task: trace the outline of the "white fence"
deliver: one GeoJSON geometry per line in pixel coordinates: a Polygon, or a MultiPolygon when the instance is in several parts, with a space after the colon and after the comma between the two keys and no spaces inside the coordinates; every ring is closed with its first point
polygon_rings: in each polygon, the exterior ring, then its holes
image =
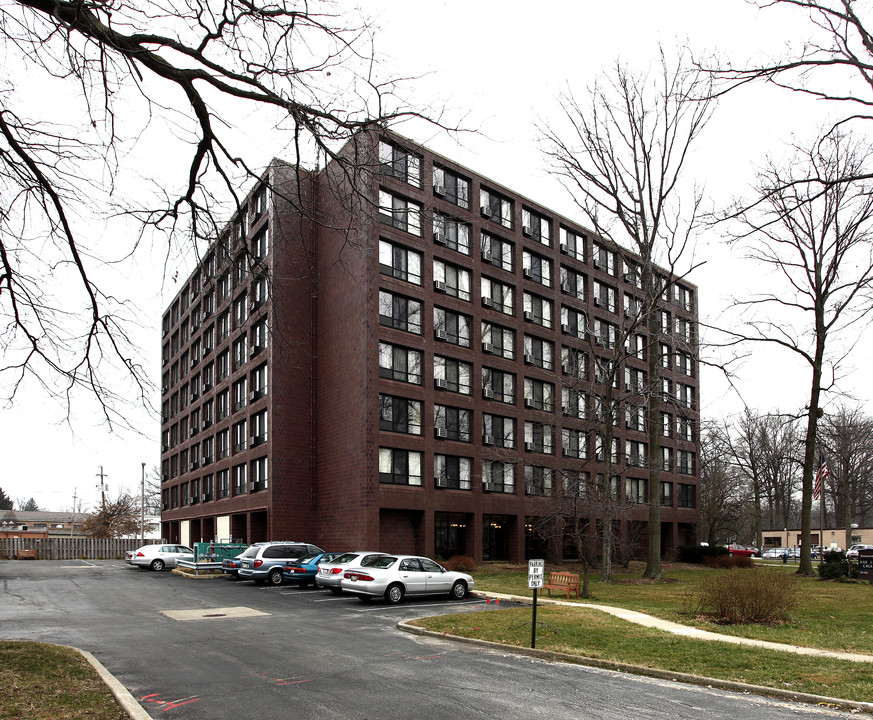
{"type": "Polygon", "coordinates": [[[139,539],[104,539],[72,537],[70,538],[0,538],[0,559],[19,559],[30,558],[42,560],[104,559],[123,559],[126,552],[140,547],[142,543],[139,539]]]}

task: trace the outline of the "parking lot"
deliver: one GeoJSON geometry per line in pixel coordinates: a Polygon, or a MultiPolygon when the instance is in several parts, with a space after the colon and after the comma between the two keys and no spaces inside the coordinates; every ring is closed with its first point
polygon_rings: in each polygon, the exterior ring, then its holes
{"type": "MultiPolygon", "coordinates": [[[[458,602],[440,598],[409,599],[397,606],[289,586],[270,587],[223,579],[188,579],[167,571],[158,573],[135,569],[120,561],[0,561],[0,637],[69,644],[92,652],[140,702],[153,718],[237,719],[255,716],[266,718],[399,718],[567,716],[584,711],[587,718],[723,718],[768,719],[781,712],[804,717],[811,709],[756,697],[636,677],[625,674],[516,656],[501,649],[490,651],[458,643],[409,635],[395,628],[400,620],[449,612],[500,611],[504,606],[473,598],[458,602]]],[[[840,713],[816,710],[815,716],[849,717],[840,713]]]]}

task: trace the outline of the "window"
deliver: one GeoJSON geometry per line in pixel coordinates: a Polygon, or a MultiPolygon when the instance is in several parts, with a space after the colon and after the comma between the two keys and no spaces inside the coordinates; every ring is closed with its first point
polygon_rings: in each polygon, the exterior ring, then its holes
{"type": "Polygon", "coordinates": [[[584,498],[588,493],[588,486],[590,482],[590,476],[587,471],[569,470],[562,470],[562,475],[563,493],[565,497],[571,497],[584,498]]]}
{"type": "Polygon", "coordinates": [[[202,421],[201,429],[205,430],[212,426],[214,422],[214,400],[208,400],[201,405],[202,421]]]}
{"type": "Polygon", "coordinates": [[[642,322],[642,304],[639,299],[629,294],[625,293],[623,296],[623,303],[624,317],[629,320],[634,324],[642,322]]]}
{"type": "Polygon", "coordinates": [[[229,336],[230,330],[230,314],[228,310],[219,315],[217,324],[218,330],[218,341],[221,342],[229,336]]]}
{"type": "Polygon", "coordinates": [[[436,437],[464,442],[471,442],[471,433],[472,411],[438,404],[434,406],[434,428],[436,437]]]}
{"type": "Polygon", "coordinates": [[[480,190],[480,209],[482,216],[488,218],[497,223],[507,228],[512,228],[512,202],[496,193],[482,188],[480,190]]]}
{"type": "Polygon", "coordinates": [[[616,302],[617,292],[615,288],[609,286],[598,281],[594,281],[593,286],[593,301],[595,306],[606,310],[612,313],[616,313],[617,309],[616,302]]]}
{"type": "Polygon", "coordinates": [[[647,464],[647,444],[639,441],[625,440],[625,449],[626,461],[628,466],[645,467],[647,464]]]}
{"type": "Polygon", "coordinates": [[[214,458],[214,439],[210,437],[205,439],[204,439],[201,445],[203,458],[203,465],[206,466],[212,463],[214,458]]]}
{"type": "Polygon", "coordinates": [[[663,402],[668,403],[674,401],[674,397],[672,387],[672,381],[666,378],[661,378],[661,395],[663,402]]]}
{"type": "Polygon", "coordinates": [[[203,269],[204,279],[207,280],[213,278],[215,274],[216,263],[214,255],[210,253],[205,259],[203,265],[203,269]]]}
{"type": "Polygon", "coordinates": [[[244,283],[251,269],[250,265],[251,257],[246,253],[242,253],[236,257],[233,267],[233,281],[236,286],[244,283]]]}
{"type": "Polygon", "coordinates": [[[380,483],[389,484],[421,486],[422,482],[421,470],[422,458],[422,453],[414,451],[386,448],[379,448],[379,463],[380,483]]]}
{"type": "Polygon", "coordinates": [[[470,255],[470,226],[440,213],[434,213],[433,220],[434,243],[442,245],[465,255],[470,255]]]}
{"type": "Polygon", "coordinates": [[[471,341],[471,332],[470,328],[471,322],[469,316],[464,315],[441,308],[434,307],[434,331],[436,339],[463,347],[470,347],[471,341]]]}
{"type": "Polygon", "coordinates": [[[268,486],[267,463],[267,457],[255,459],[251,463],[251,479],[253,491],[260,491],[266,489],[268,486]]]}
{"type": "Polygon", "coordinates": [[[238,411],[246,406],[248,398],[247,393],[247,380],[245,376],[239,380],[233,383],[233,408],[234,412],[238,411]]]}
{"type": "Polygon", "coordinates": [[[522,213],[522,230],[524,235],[531,238],[540,243],[547,246],[551,245],[550,221],[544,217],[530,210],[523,208],[522,213]]]}
{"type": "Polygon", "coordinates": [[[562,411],[565,416],[580,419],[586,419],[587,415],[587,398],[584,392],[572,387],[562,387],[562,411]]]}
{"type": "Polygon", "coordinates": [[[467,395],[471,395],[472,364],[450,358],[439,356],[434,356],[434,384],[436,388],[467,395]]]}
{"type": "Polygon", "coordinates": [[[434,478],[436,487],[441,488],[471,490],[471,479],[472,459],[447,455],[435,454],[434,459],[434,478]]]}
{"type": "Polygon", "coordinates": [[[513,244],[508,241],[486,232],[482,230],[481,237],[481,249],[483,261],[499,268],[512,272],[514,268],[513,255],[513,244]]]}
{"type": "Polygon", "coordinates": [[[265,317],[252,325],[251,338],[251,357],[254,357],[267,348],[267,321],[265,317]]]}
{"type": "Polygon", "coordinates": [[[642,405],[636,405],[632,403],[625,403],[625,425],[627,429],[638,431],[645,431],[646,427],[646,407],[642,405]]]}
{"type": "Polygon", "coordinates": [[[661,362],[661,367],[667,369],[671,369],[671,363],[672,351],[669,345],[663,343],[659,343],[659,351],[661,362]]]}
{"type": "Polygon", "coordinates": [[[247,464],[240,464],[233,467],[232,471],[233,475],[233,495],[241,495],[246,493],[247,471],[247,464]]]}
{"type": "Polygon", "coordinates": [[[229,443],[230,437],[228,428],[216,433],[216,459],[223,459],[229,457],[229,443]]]}
{"type": "Polygon", "coordinates": [[[247,362],[248,356],[248,335],[244,333],[234,341],[232,346],[233,360],[233,366],[235,370],[241,367],[247,362]]]}
{"type": "Polygon", "coordinates": [[[679,438],[688,442],[694,441],[696,435],[695,432],[695,423],[694,419],[681,415],[678,417],[677,432],[679,438]]]}
{"type": "Polygon", "coordinates": [[[239,328],[245,323],[248,317],[248,310],[247,297],[245,293],[243,293],[234,300],[233,309],[233,313],[234,327],[239,328]]]}
{"type": "Polygon", "coordinates": [[[552,265],[550,260],[525,250],[523,252],[523,274],[525,278],[531,280],[547,287],[552,287],[552,265]]]}
{"type": "Polygon", "coordinates": [[[627,477],[625,483],[625,494],[627,502],[638,504],[646,504],[648,501],[648,481],[645,479],[627,477]]]}
{"type": "Polygon", "coordinates": [[[668,447],[661,447],[661,470],[668,472],[672,471],[672,449],[668,447]]]}
{"type": "Polygon", "coordinates": [[[542,381],[529,378],[524,378],[524,399],[525,407],[550,412],[553,410],[553,403],[554,389],[552,384],[542,381]]]}
{"type": "Polygon", "coordinates": [[[676,383],[677,399],[678,404],[688,408],[694,408],[694,388],[690,386],[680,383],[676,383]]]}
{"type": "Polygon", "coordinates": [[[671,413],[661,412],[661,437],[673,437],[673,416],[671,413]]]}
{"type": "Polygon", "coordinates": [[[596,345],[611,349],[614,348],[617,332],[617,327],[611,323],[595,318],[593,322],[594,336],[594,341],[596,345]]]}
{"type": "Polygon", "coordinates": [[[676,323],[676,337],[677,341],[687,344],[693,343],[693,323],[687,319],[677,318],[676,323]]]}
{"type": "Polygon", "coordinates": [[[252,221],[264,214],[267,208],[267,190],[266,186],[260,186],[254,193],[252,201],[252,221]]]}
{"type": "Polygon", "coordinates": [[[609,403],[604,398],[599,395],[595,394],[592,399],[593,411],[594,420],[599,423],[617,425],[618,423],[619,405],[618,401],[614,399],[609,403]]]}
{"type": "Polygon", "coordinates": [[[588,358],[587,354],[580,350],[564,346],[562,348],[562,372],[567,375],[580,380],[588,379],[588,358]]]}
{"type": "Polygon", "coordinates": [[[694,365],[692,355],[680,351],[676,353],[676,371],[681,374],[685,375],[689,377],[693,377],[693,369],[694,365]]]}
{"type": "Polygon", "coordinates": [[[525,477],[525,490],[527,495],[536,496],[546,496],[551,495],[552,491],[554,470],[550,468],[530,465],[525,465],[524,471],[525,477]]]}
{"type": "Polygon", "coordinates": [[[470,301],[471,297],[471,278],[470,271],[440,260],[434,259],[433,264],[434,290],[463,300],[470,301]]]}
{"type": "Polygon", "coordinates": [[[544,423],[530,421],[526,421],[524,426],[525,442],[525,451],[547,454],[552,454],[553,448],[552,428],[544,423]]]}
{"type": "Polygon", "coordinates": [[[584,275],[576,272],[561,265],[560,270],[560,286],[562,292],[580,301],[585,301],[586,297],[585,289],[586,279],[584,275]]]}
{"type": "MultiPolygon", "coordinates": [[[[604,461],[604,439],[600,434],[596,434],[594,438],[594,443],[595,459],[600,462],[604,461]]],[[[619,463],[619,440],[616,438],[612,438],[611,443],[610,461],[614,464],[619,463]]]]}
{"type": "Polygon", "coordinates": [[[647,390],[647,384],[646,373],[639,369],[625,366],[624,373],[625,387],[628,392],[640,395],[645,394],[647,390]]]}
{"type": "Polygon", "coordinates": [[[688,475],[695,475],[695,455],[693,452],[684,450],[677,450],[676,453],[677,465],[676,469],[678,473],[688,475]]]}
{"type": "Polygon", "coordinates": [[[515,358],[514,347],[514,342],[515,334],[513,330],[487,322],[481,322],[481,328],[483,348],[483,352],[500,356],[510,360],[515,358]]]}
{"type": "Polygon", "coordinates": [[[553,357],[554,353],[554,345],[550,342],[534,336],[524,335],[524,363],[548,370],[552,370],[554,363],[553,357]]]}
{"type": "Polygon", "coordinates": [[[204,332],[201,337],[203,349],[203,355],[204,357],[214,349],[215,343],[215,324],[210,324],[208,328],[204,332]]]}
{"type": "Polygon", "coordinates": [[[539,296],[534,295],[528,292],[523,292],[524,312],[524,319],[547,328],[552,328],[552,306],[551,302],[539,296]]]}
{"type": "Polygon", "coordinates": [[[696,507],[696,486],[694,485],[678,483],[678,490],[677,503],[678,507],[691,508],[696,507]]]}
{"type": "Polygon", "coordinates": [[[671,322],[671,316],[669,312],[664,310],[659,310],[659,317],[660,329],[662,333],[666,335],[670,335],[672,331],[671,322]]]}
{"type": "Polygon", "coordinates": [[[615,275],[616,267],[616,255],[614,251],[609,250],[604,246],[595,242],[593,245],[593,252],[592,263],[594,267],[604,271],[610,275],[615,275]]]}
{"type": "Polygon", "coordinates": [[[514,404],[515,400],[515,375],[507,372],[486,367],[482,367],[483,398],[487,399],[491,399],[508,404],[514,404]]]}
{"type": "Polygon", "coordinates": [[[421,205],[383,190],[379,191],[379,220],[383,223],[416,236],[421,236],[421,205]]]}
{"type": "Polygon", "coordinates": [[[481,279],[481,294],[483,306],[490,308],[507,315],[514,315],[513,286],[493,280],[484,276],[481,279]]]}
{"type": "Polygon", "coordinates": [[[379,424],[380,430],[414,435],[421,435],[421,412],[422,402],[390,395],[380,394],[379,399],[379,424]]]}
{"type": "Polygon", "coordinates": [[[251,447],[255,447],[266,442],[268,438],[268,419],[267,410],[263,410],[255,413],[251,416],[250,431],[251,429],[250,443],[251,447]]]}
{"type": "Polygon", "coordinates": [[[488,460],[483,460],[482,465],[482,474],[483,490],[490,492],[494,492],[512,494],[515,492],[515,466],[511,463],[488,460]]]}
{"type": "Polygon", "coordinates": [[[433,171],[433,190],[435,195],[455,204],[463,208],[469,208],[469,181],[448,170],[434,164],[433,171]]]}
{"type": "Polygon", "coordinates": [[[421,273],[422,257],[421,253],[408,249],[400,245],[384,240],[379,241],[379,264],[381,273],[393,277],[421,286],[421,273]]]}
{"type": "Polygon", "coordinates": [[[677,305],[683,309],[690,312],[693,308],[693,292],[689,289],[679,285],[674,285],[674,298],[677,305]]]}
{"type": "Polygon", "coordinates": [[[254,370],[251,374],[251,399],[253,402],[265,396],[268,390],[267,379],[267,365],[263,364],[254,370]]]}
{"type": "Polygon", "coordinates": [[[420,301],[404,297],[385,291],[379,291],[379,303],[380,325],[391,327],[415,334],[421,335],[422,330],[421,324],[422,305],[420,301]]]}
{"type": "Polygon", "coordinates": [[[581,339],[585,339],[587,331],[587,319],[584,312],[563,306],[561,308],[561,329],[562,333],[581,339]]]}
{"type": "Polygon", "coordinates": [[[515,447],[515,421],[511,418],[487,413],[483,413],[483,444],[507,449],[511,449],[515,447]]]}
{"type": "Polygon", "coordinates": [[[584,262],[585,258],[585,253],[586,237],[569,230],[561,226],[559,233],[560,250],[561,252],[584,262]]]}
{"type": "Polygon", "coordinates": [[[660,486],[660,505],[663,506],[672,507],[673,501],[673,483],[664,481],[661,481],[660,486]]]}
{"type": "Polygon", "coordinates": [[[395,144],[381,139],[379,143],[379,160],[382,172],[386,175],[393,177],[416,187],[421,187],[421,159],[415,155],[395,144]]]}
{"type": "Polygon", "coordinates": [[[252,303],[251,307],[253,312],[261,307],[267,302],[268,296],[268,284],[266,276],[261,275],[254,281],[252,289],[252,303]]]}
{"type": "Polygon", "coordinates": [[[222,470],[216,473],[216,482],[218,490],[218,497],[221,499],[229,497],[230,492],[229,487],[229,470],[222,470]]]}
{"type": "Polygon", "coordinates": [[[221,420],[227,417],[229,413],[229,390],[224,390],[216,395],[216,408],[217,420],[221,420]]]}
{"type": "Polygon", "coordinates": [[[232,428],[233,442],[233,449],[234,453],[239,453],[246,450],[248,438],[246,428],[246,420],[244,419],[239,422],[235,423],[232,428]]]}
{"type": "Polygon", "coordinates": [[[646,337],[641,334],[629,334],[626,338],[625,350],[628,356],[642,360],[646,360],[646,337]]]}
{"type": "Polygon", "coordinates": [[[587,444],[588,442],[587,433],[581,430],[569,428],[562,428],[562,451],[564,456],[583,459],[587,459],[587,444]]]}
{"type": "Polygon", "coordinates": [[[266,224],[253,238],[251,242],[251,253],[253,258],[256,262],[264,259],[269,252],[269,228],[266,224]]]}
{"type": "Polygon", "coordinates": [[[422,381],[421,369],[422,355],[420,351],[410,349],[380,341],[379,353],[380,377],[412,384],[421,385],[422,381]]]}

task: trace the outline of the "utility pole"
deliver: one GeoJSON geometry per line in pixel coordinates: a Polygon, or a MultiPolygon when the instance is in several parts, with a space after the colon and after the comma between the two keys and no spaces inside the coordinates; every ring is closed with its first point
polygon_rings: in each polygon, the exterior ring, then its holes
{"type": "Polygon", "coordinates": [[[145,545],[144,529],[145,523],[144,519],[145,513],[145,471],[146,463],[142,462],[141,491],[141,515],[140,520],[141,540],[141,544],[145,545]]]}
{"type": "Polygon", "coordinates": [[[71,521],[70,537],[72,537],[74,533],[74,529],[76,509],[77,490],[78,489],[74,488],[73,503],[73,509],[71,521]]]}
{"type": "Polygon", "coordinates": [[[97,475],[100,479],[100,483],[99,487],[101,492],[101,504],[102,512],[106,513],[105,512],[105,494],[106,490],[105,479],[106,476],[103,471],[103,466],[100,466],[100,471],[97,475]]]}

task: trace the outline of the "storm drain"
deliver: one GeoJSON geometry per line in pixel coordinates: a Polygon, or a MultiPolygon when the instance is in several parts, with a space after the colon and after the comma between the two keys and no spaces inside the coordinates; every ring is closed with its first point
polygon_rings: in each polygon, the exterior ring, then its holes
{"type": "Polygon", "coordinates": [[[165,616],[178,621],[203,620],[214,619],[239,618],[265,616],[271,614],[242,606],[237,607],[213,608],[176,610],[165,610],[161,611],[165,616]]]}

